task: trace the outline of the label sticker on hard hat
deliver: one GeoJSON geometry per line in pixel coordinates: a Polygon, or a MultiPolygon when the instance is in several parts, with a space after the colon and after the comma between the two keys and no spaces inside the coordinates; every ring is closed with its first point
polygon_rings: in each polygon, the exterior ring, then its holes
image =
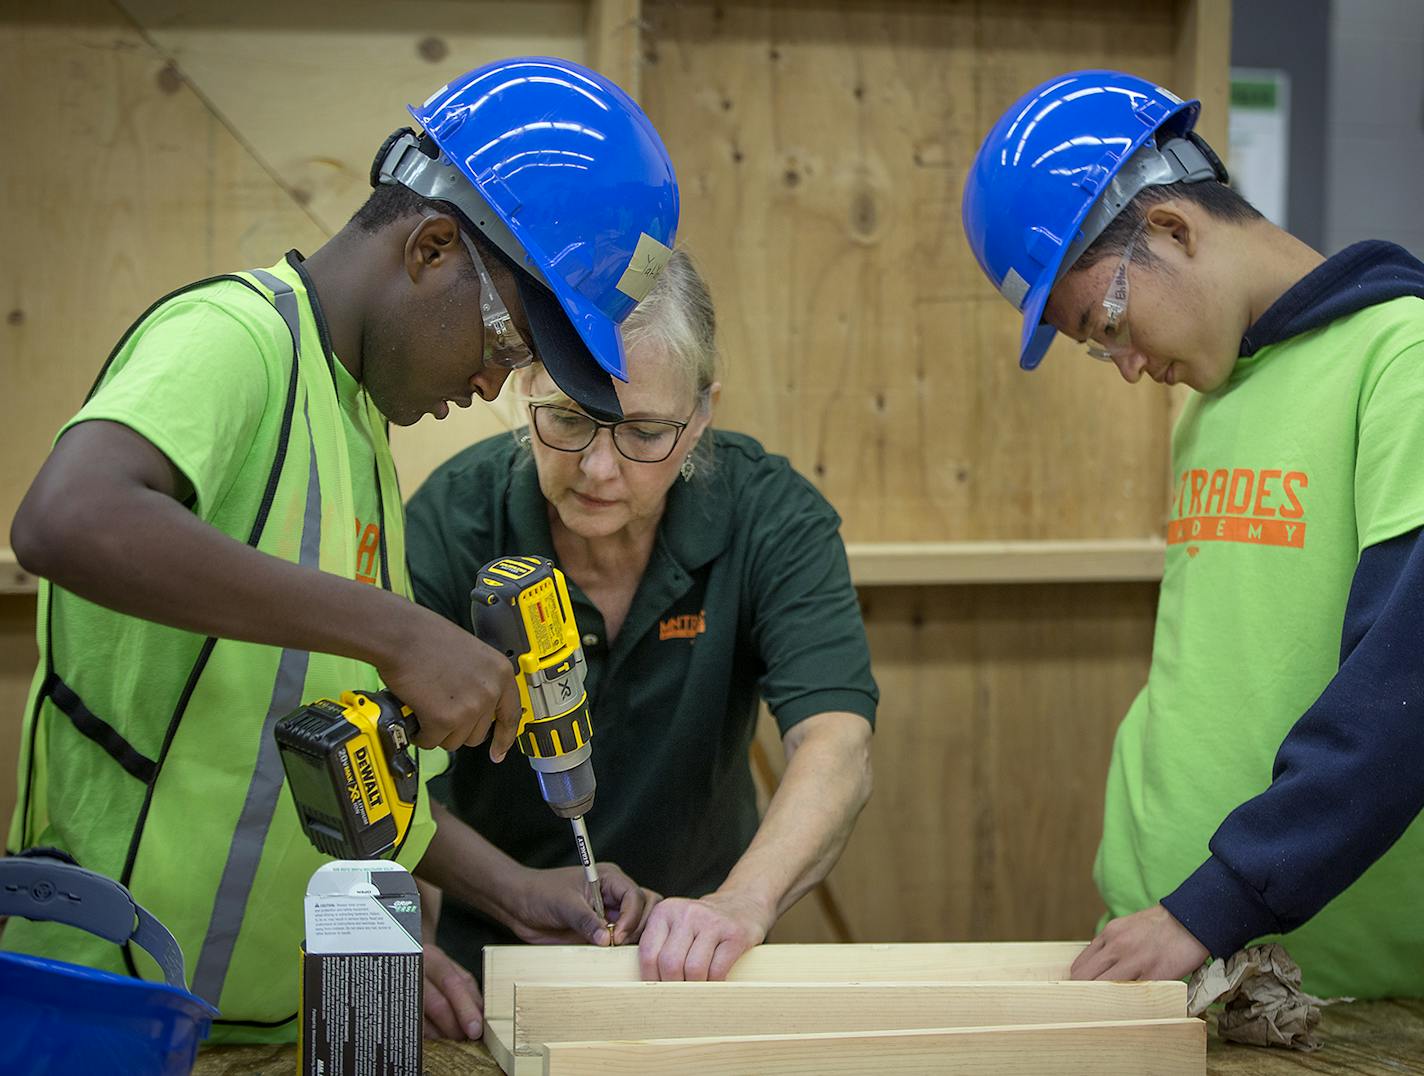
{"type": "Polygon", "coordinates": [[[640,303],[650,291],[673,252],[670,248],[646,233],[642,233],[626,270],[616,285],[617,289],[640,303]]]}
{"type": "Polygon", "coordinates": [[[1000,287],[1001,294],[1013,304],[1016,309],[1022,310],[1029,288],[1028,282],[1014,269],[1010,266],[1000,287]]]}

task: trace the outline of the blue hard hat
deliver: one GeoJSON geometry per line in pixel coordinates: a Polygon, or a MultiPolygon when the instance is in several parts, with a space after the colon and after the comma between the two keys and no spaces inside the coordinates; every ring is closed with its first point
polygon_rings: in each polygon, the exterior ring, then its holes
{"type": "Polygon", "coordinates": [[[627,366],[618,326],[647,293],[672,252],[679,215],[679,189],[668,153],[647,116],[623,90],[596,72],[565,59],[522,56],[490,64],[457,77],[410,111],[426,137],[400,132],[386,143],[373,168],[373,182],[400,183],[428,197],[450,202],[523,273],[515,273],[535,337],[535,349],[558,385],[586,408],[616,417],[622,414],[608,374],[627,380],[627,366]]]}
{"type": "Polygon", "coordinates": [[[1090,70],[1066,74],[1041,84],[1014,103],[988,133],[969,170],[962,201],[963,227],[980,267],[998,290],[1024,314],[1019,365],[1029,370],[1039,365],[1056,332],[1041,320],[1052,287],[1135,194],[1146,186],[1226,177],[1218,159],[1193,131],[1201,106],[1140,77],[1116,71],[1090,70]]]}

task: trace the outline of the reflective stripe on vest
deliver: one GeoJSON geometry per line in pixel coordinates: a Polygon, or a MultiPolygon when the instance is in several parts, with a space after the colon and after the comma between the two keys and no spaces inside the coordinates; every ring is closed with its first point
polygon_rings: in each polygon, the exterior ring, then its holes
{"type": "MultiPolygon", "coordinates": [[[[256,766],[232,840],[215,897],[208,930],[193,975],[192,992],[216,1006],[220,998],[252,886],[262,856],[263,846],[283,786],[284,774],[272,730],[275,722],[301,705],[309,655],[308,651],[285,648],[281,655],[264,723],[256,766]]],[[[318,571],[321,533],[321,496],[314,438],[311,431],[309,404],[304,404],[303,417],[308,432],[308,479],[298,563],[303,567],[318,571]]],[[[272,302],[290,329],[294,343],[294,364],[301,363],[300,317],[295,294],[289,285],[265,271],[255,270],[251,273],[273,292],[272,302]]]]}

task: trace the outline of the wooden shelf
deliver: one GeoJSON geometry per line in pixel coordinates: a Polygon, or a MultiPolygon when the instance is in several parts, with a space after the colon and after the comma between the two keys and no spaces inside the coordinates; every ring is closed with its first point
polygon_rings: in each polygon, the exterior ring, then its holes
{"type": "Polygon", "coordinates": [[[846,543],[853,581],[859,586],[1066,582],[1157,581],[1162,575],[1165,545],[1160,539],[1049,540],[940,542],[884,542],[846,543]]]}
{"type": "Polygon", "coordinates": [[[38,587],[38,578],[28,572],[19,565],[11,549],[7,547],[0,547],[0,595],[11,594],[34,594],[38,587]]]}
{"type": "MultiPolygon", "coordinates": [[[[865,586],[1070,582],[1157,581],[1162,575],[1164,544],[1158,539],[1108,539],[941,542],[878,542],[846,543],[854,584],[865,586]]],[[[39,580],[19,566],[10,549],[0,547],[0,594],[35,594],[39,580]]]]}

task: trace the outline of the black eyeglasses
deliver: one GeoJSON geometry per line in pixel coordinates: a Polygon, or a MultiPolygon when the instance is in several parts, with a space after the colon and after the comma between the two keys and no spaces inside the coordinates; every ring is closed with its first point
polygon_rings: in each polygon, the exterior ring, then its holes
{"type": "Polygon", "coordinates": [[[666,460],[671,454],[692,416],[683,422],[659,419],[625,419],[609,422],[599,421],[582,412],[558,406],[530,404],[535,432],[541,442],[550,448],[565,452],[580,452],[589,448],[600,429],[609,429],[615,446],[621,455],[633,462],[656,463],[666,460]]]}

